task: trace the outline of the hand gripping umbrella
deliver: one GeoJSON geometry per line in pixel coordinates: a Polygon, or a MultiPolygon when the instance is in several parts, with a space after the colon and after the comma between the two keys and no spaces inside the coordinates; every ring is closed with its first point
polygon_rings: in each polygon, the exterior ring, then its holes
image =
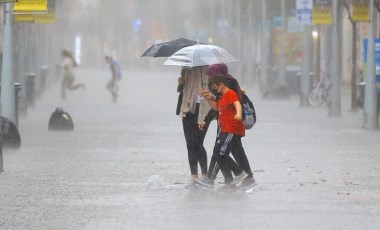
{"type": "Polygon", "coordinates": [[[153,45],[143,53],[141,57],[168,57],[175,53],[177,51],[185,47],[194,45],[199,43],[196,41],[190,40],[182,38],[178,39],[166,42],[155,44],[153,45]]]}

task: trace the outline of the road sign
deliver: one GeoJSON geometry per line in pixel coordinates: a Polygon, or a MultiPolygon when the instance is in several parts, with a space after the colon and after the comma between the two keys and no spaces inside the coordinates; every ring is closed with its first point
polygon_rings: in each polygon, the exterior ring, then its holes
{"type": "Polygon", "coordinates": [[[311,25],[312,23],[312,16],[313,4],[313,0],[297,0],[296,3],[296,16],[299,23],[305,25],[311,25]]]}
{"type": "Polygon", "coordinates": [[[332,0],[314,0],[313,9],[313,23],[316,24],[332,24],[332,0]]]}
{"type": "Polygon", "coordinates": [[[352,19],[355,21],[369,21],[369,8],[370,10],[369,4],[369,0],[353,0],[352,5],[352,19]]]}
{"type": "Polygon", "coordinates": [[[13,10],[17,12],[45,12],[48,10],[47,1],[48,0],[18,0],[18,1],[14,3],[13,10]]]}
{"type": "MultiPolygon", "coordinates": [[[[375,69],[376,77],[376,85],[379,86],[380,86],[380,39],[378,38],[376,39],[374,39],[375,45],[375,59],[376,71],[375,69]]],[[[363,39],[363,65],[364,79],[366,76],[367,59],[368,47],[368,39],[363,39]]],[[[376,91],[380,93],[380,89],[378,86],[376,91]]]]}

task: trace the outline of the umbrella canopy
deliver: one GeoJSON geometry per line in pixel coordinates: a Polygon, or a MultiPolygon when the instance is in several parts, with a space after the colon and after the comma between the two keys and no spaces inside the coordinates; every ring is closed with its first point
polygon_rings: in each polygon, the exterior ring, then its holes
{"type": "Polygon", "coordinates": [[[224,49],[218,46],[212,45],[196,44],[198,45],[189,46],[181,49],[176,52],[165,61],[163,65],[185,66],[188,67],[202,66],[214,64],[219,63],[226,63],[235,61],[239,61],[224,49]]]}
{"type": "Polygon", "coordinates": [[[155,44],[153,45],[143,53],[141,57],[168,57],[175,53],[177,51],[185,47],[194,45],[199,43],[196,41],[190,40],[182,38],[178,39],[166,42],[155,44]]]}

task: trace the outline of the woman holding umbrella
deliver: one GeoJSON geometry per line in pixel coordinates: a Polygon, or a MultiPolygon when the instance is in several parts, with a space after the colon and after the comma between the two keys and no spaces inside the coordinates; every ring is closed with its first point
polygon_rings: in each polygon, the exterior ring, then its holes
{"type": "Polygon", "coordinates": [[[181,71],[181,76],[179,79],[180,88],[182,88],[182,99],[179,104],[179,115],[182,119],[183,128],[187,146],[189,166],[190,166],[191,178],[188,188],[192,187],[196,184],[194,179],[198,178],[198,163],[200,167],[202,175],[207,176],[207,153],[203,145],[204,139],[208,129],[208,125],[201,130],[197,127],[204,119],[210,108],[206,100],[203,100],[200,96],[200,90],[203,86],[208,84],[207,77],[201,77],[206,76],[205,72],[209,66],[203,66],[201,67],[195,67],[191,68],[183,67],[181,71]]]}
{"type": "Polygon", "coordinates": [[[195,181],[198,177],[197,167],[198,161],[201,167],[202,173],[207,178],[207,155],[203,146],[203,142],[209,125],[204,126],[202,131],[198,127],[203,121],[208,112],[211,108],[207,101],[200,96],[200,91],[204,89],[208,84],[208,79],[206,73],[208,66],[217,63],[226,63],[236,61],[238,60],[221,47],[213,45],[196,44],[194,45],[185,47],[177,51],[166,60],[163,65],[169,65],[186,67],[190,69],[181,79],[184,83],[181,108],[179,114],[183,119],[183,127],[188,151],[189,161],[192,178],[190,185],[196,185],[195,181]]]}

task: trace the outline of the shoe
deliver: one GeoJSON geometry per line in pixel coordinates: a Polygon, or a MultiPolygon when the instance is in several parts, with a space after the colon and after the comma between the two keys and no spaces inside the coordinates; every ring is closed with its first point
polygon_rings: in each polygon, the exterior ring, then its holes
{"type": "Polygon", "coordinates": [[[197,184],[193,178],[191,181],[190,179],[190,182],[186,185],[185,186],[186,189],[191,189],[195,188],[197,184]]]}
{"type": "Polygon", "coordinates": [[[214,188],[214,181],[208,177],[200,177],[202,178],[197,178],[193,179],[196,180],[194,181],[201,185],[207,188],[212,189],[214,188]]]}
{"type": "Polygon", "coordinates": [[[116,94],[112,96],[114,97],[112,98],[114,103],[116,103],[118,98],[118,95],[116,94]]]}
{"type": "Polygon", "coordinates": [[[231,183],[233,185],[235,185],[241,182],[247,177],[250,176],[244,171],[242,171],[242,173],[235,177],[231,183]]]}
{"type": "Polygon", "coordinates": [[[254,178],[252,177],[248,177],[250,178],[245,178],[242,182],[238,187],[241,188],[246,188],[256,186],[257,184],[254,178]]]}
{"type": "Polygon", "coordinates": [[[237,188],[236,187],[236,185],[228,184],[226,184],[222,186],[217,188],[219,189],[217,190],[229,190],[237,188]]]}

